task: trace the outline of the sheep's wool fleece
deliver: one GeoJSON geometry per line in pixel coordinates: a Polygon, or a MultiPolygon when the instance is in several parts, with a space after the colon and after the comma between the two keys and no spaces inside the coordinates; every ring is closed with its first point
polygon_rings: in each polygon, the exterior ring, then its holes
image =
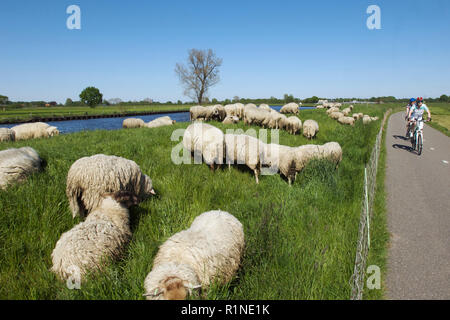
{"type": "MultiPolygon", "coordinates": [[[[176,233],[161,245],[154,261],[152,271],[147,275],[144,285],[146,293],[152,293],[161,286],[161,282],[170,277],[178,277],[193,286],[200,285],[207,288],[214,281],[225,283],[230,281],[239,267],[244,247],[244,233],[242,224],[232,215],[223,211],[208,211],[195,218],[189,229],[176,233]]],[[[154,299],[159,297],[149,297],[154,299]]]]}
{"type": "Polygon", "coordinates": [[[149,122],[145,125],[149,128],[154,128],[164,126],[166,126],[172,125],[176,122],[173,120],[168,116],[163,116],[165,117],[160,117],[149,122]]]}
{"type": "Polygon", "coordinates": [[[62,280],[66,279],[78,271],[80,276],[84,276],[87,271],[101,269],[106,263],[108,258],[118,259],[131,237],[131,231],[129,225],[128,210],[110,198],[103,200],[101,206],[90,214],[85,221],[80,223],[67,232],[63,233],[61,237],[56,244],[55,248],[52,253],[52,260],[53,264],[52,269],[62,280]]]}
{"type": "Polygon", "coordinates": [[[189,152],[193,152],[198,155],[202,155],[205,163],[209,165],[216,164],[222,164],[224,156],[224,135],[221,130],[211,125],[199,122],[195,122],[187,127],[184,133],[183,140],[183,145],[189,152]]]}
{"type": "Polygon", "coordinates": [[[145,126],[145,122],[141,119],[137,118],[128,118],[123,121],[123,128],[138,128],[143,127],[145,126]]]}
{"type": "Polygon", "coordinates": [[[299,105],[295,103],[291,102],[293,103],[289,103],[283,106],[280,110],[281,113],[292,113],[297,114],[299,111],[299,105]]]}
{"type": "Polygon", "coordinates": [[[0,189],[5,189],[8,185],[25,180],[28,175],[37,172],[41,169],[42,161],[37,152],[32,147],[23,147],[18,149],[14,148],[0,151],[0,189]]]}
{"type": "Polygon", "coordinates": [[[152,189],[152,180],[147,176],[142,173],[139,167],[134,161],[115,156],[110,156],[102,154],[81,158],[74,162],[68,172],[67,181],[66,193],[73,216],[79,215],[83,217],[100,205],[101,194],[123,190],[129,191],[135,194],[140,202],[149,197],[152,189]]]}
{"type": "Polygon", "coordinates": [[[15,141],[15,133],[13,130],[6,128],[0,128],[0,142],[9,141],[15,141]]]}
{"type": "Polygon", "coordinates": [[[317,133],[319,131],[319,127],[318,123],[314,120],[308,119],[303,124],[303,135],[309,139],[313,138],[317,133]]]}
{"type": "Polygon", "coordinates": [[[38,138],[54,136],[60,134],[56,127],[48,125],[47,123],[39,122],[34,123],[27,123],[15,126],[11,128],[15,133],[15,140],[22,140],[38,138]]]}

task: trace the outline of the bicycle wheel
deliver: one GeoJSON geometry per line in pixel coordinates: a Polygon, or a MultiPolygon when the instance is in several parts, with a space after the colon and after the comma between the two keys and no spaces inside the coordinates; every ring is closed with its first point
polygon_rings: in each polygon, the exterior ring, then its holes
{"type": "Polygon", "coordinates": [[[423,147],[422,139],[422,135],[420,134],[418,134],[417,149],[418,155],[421,155],[423,147]]]}

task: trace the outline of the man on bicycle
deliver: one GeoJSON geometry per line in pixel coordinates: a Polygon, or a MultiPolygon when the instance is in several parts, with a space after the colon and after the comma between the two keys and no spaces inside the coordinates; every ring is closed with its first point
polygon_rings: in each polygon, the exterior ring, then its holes
{"type": "Polygon", "coordinates": [[[416,99],[417,104],[416,105],[411,107],[408,116],[410,122],[412,122],[414,130],[410,131],[410,137],[412,137],[415,130],[416,125],[417,125],[419,130],[423,130],[423,113],[426,111],[428,114],[428,121],[431,121],[431,114],[428,108],[423,102],[423,99],[424,98],[420,97],[416,99]]]}

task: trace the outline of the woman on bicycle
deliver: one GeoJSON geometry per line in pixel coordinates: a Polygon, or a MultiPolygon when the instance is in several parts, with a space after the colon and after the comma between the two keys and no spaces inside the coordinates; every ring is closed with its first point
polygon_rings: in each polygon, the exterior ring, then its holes
{"type": "Polygon", "coordinates": [[[408,116],[410,122],[412,122],[414,130],[410,131],[410,137],[412,137],[412,134],[415,130],[415,126],[417,125],[419,130],[423,129],[423,113],[426,111],[428,114],[428,121],[431,121],[431,114],[428,108],[423,102],[423,99],[424,98],[420,97],[416,99],[417,104],[415,106],[411,107],[408,116]]]}
{"type": "Polygon", "coordinates": [[[416,100],[415,98],[411,98],[409,102],[406,107],[405,121],[406,119],[408,122],[409,117],[408,117],[410,109],[411,109],[411,107],[416,105],[416,100]]]}

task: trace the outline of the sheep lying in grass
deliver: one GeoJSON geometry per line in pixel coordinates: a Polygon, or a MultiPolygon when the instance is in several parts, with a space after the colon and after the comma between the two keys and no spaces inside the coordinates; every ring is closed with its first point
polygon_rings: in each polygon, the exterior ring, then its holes
{"type": "Polygon", "coordinates": [[[143,174],[139,167],[134,161],[119,157],[98,154],[88,157],[84,157],[79,159],[73,163],[68,172],[66,192],[73,217],[78,216],[84,217],[99,206],[102,200],[101,195],[108,192],[129,191],[136,195],[139,203],[155,193],[152,186],[152,181],[147,175],[143,174]]]}
{"type": "Polygon", "coordinates": [[[244,247],[244,234],[242,224],[232,215],[223,211],[208,211],[195,218],[189,229],[184,230],[173,235],[161,246],[154,260],[152,270],[147,276],[144,283],[146,297],[150,300],[176,300],[185,299],[194,287],[206,289],[214,282],[222,284],[229,282],[239,268],[244,247]]]}
{"type": "Polygon", "coordinates": [[[13,130],[6,128],[0,128],[0,142],[11,141],[15,141],[15,133],[13,130]]]}
{"type": "Polygon", "coordinates": [[[211,125],[197,122],[188,126],[184,133],[183,140],[183,145],[185,149],[194,154],[195,159],[200,159],[202,156],[204,161],[213,171],[216,164],[220,166],[223,162],[224,154],[224,135],[221,130],[211,125]]]}
{"type": "Polygon", "coordinates": [[[285,105],[280,109],[280,112],[285,114],[288,113],[298,114],[299,112],[299,105],[296,103],[292,102],[285,105]]]}
{"type": "Polygon", "coordinates": [[[119,192],[103,194],[100,200],[99,206],[89,214],[85,221],[80,223],[67,232],[63,233],[61,237],[57,242],[52,254],[52,261],[53,265],[51,269],[60,279],[65,280],[71,276],[76,277],[84,277],[87,272],[94,270],[101,270],[107,262],[108,258],[119,259],[131,237],[131,232],[129,222],[129,212],[128,208],[132,205],[137,204],[138,200],[136,196],[128,191],[117,191],[119,192]]]}
{"type": "Polygon", "coordinates": [[[46,137],[50,137],[60,134],[57,128],[53,126],[48,125],[47,123],[39,122],[34,123],[28,123],[15,126],[11,128],[15,133],[15,140],[24,140],[38,138],[46,137]]]}
{"type": "Polygon", "coordinates": [[[126,118],[128,119],[124,119],[123,122],[122,127],[125,128],[140,128],[145,126],[145,122],[141,119],[137,118],[126,118]]]}
{"type": "Polygon", "coordinates": [[[292,117],[288,117],[286,121],[286,129],[290,134],[294,135],[298,133],[302,128],[302,123],[300,119],[296,116],[290,116],[292,117]]]}
{"type": "Polygon", "coordinates": [[[378,117],[372,117],[368,115],[364,115],[363,118],[363,124],[367,124],[373,121],[375,121],[379,119],[378,117]]]}
{"type": "Polygon", "coordinates": [[[235,116],[228,116],[221,122],[224,124],[235,124],[239,122],[239,117],[235,116]]]}
{"type": "Polygon", "coordinates": [[[344,116],[339,118],[338,119],[337,121],[342,124],[345,124],[353,126],[355,122],[355,119],[352,117],[348,117],[344,116]]]}
{"type": "Polygon", "coordinates": [[[314,138],[317,134],[319,130],[319,126],[317,122],[314,120],[308,119],[310,120],[306,120],[303,124],[303,134],[306,138],[310,139],[314,138]]]}
{"type": "Polygon", "coordinates": [[[174,125],[173,124],[177,122],[176,121],[171,119],[169,116],[164,116],[155,119],[145,124],[146,127],[149,128],[154,128],[164,126],[174,125]]]}
{"type": "Polygon", "coordinates": [[[231,164],[243,164],[247,165],[250,169],[254,171],[256,183],[259,183],[259,174],[261,170],[260,154],[262,151],[262,142],[258,139],[254,137],[246,135],[229,134],[225,134],[225,146],[226,162],[230,168],[231,164]]]}
{"type": "Polygon", "coordinates": [[[31,174],[39,171],[42,166],[42,160],[34,149],[30,147],[23,147],[18,149],[14,148],[0,151],[0,189],[5,189],[12,184],[24,181],[31,174]]]}

